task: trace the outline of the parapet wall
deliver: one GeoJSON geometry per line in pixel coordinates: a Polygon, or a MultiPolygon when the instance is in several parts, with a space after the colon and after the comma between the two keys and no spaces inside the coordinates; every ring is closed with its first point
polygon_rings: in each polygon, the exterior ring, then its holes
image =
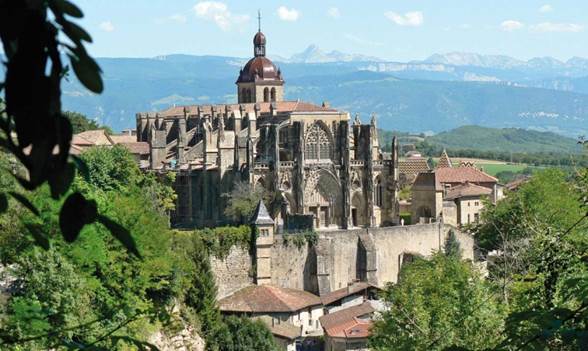
{"type": "MultiPolygon", "coordinates": [[[[343,287],[357,279],[382,287],[387,283],[397,281],[402,262],[409,256],[429,257],[434,251],[442,250],[449,231],[453,229],[461,246],[463,259],[474,259],[474,240],[470,235],[460,232],[453,227],[437,223],[416,225],[329,231],[319,231],[318,242],[313,246],[305,245],[298,247],[292,243],[286,243],[281,235],[277,235],[272,250],[272,284],[283,287],[305,290],[318,294],[324,294],[343,287]]],[[[212,268],[215,275],[220,297],[225,296],[241,288],[254,283],[251,272],[254,267],[248,251],[238,248],[233,248],[225,260],[212,259],[212,268]]]]}

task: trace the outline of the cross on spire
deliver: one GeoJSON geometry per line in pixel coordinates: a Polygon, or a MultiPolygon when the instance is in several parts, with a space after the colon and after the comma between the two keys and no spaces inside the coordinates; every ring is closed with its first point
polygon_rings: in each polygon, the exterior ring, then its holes
{"type": "Polygon", "coordinates": [[[258,31],[261,32],[261,13],[259,9],[258,12],[258,31]]]}

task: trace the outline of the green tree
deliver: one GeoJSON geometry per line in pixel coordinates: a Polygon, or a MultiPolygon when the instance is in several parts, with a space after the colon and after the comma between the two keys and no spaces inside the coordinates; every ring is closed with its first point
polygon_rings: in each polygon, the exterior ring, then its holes
{"type": "Polygon", "coordinates": [[[497,250],[489,267],[489,279],[497,285],[502,293],[502,301],[509,311],[505,332],[506,337],[500,347],[506,348],[574,350],[586,343],[588,312],[588,268],[584,258],[588,252],[588,224],[586,220],[588,213],[588,183],[585,169],[579,171],[574,177],[557,170],[548,170],[535,174],[532,179],[495,206],[488,205],[482,215],[483,222],[475,229],[475,234],[480,240],[480,246],[486,250],[497,250]]]}
{"type": "Polygon", "coordinates": [[[242,223],[246,223],[252,216],[258,203],[263,198],[263,192],[259,189],[255,189],[250,183],[243,181],[236,181],[230,193],[223,195],[228,198],[228,202],[224,212],[228,218],[232,218],[235,222],[242,223]]]}
{"type": "Polygon", "coordinates": [[[472,264],[447,255],[437,253],[429,260],[419,259],[405,266],[401,271],[398,283],[388,285],[384,291],[383,297],[389,308],[375,323],[369,345],[375,350],[442,350],[448,347],[458,347],[474,350],[480,350],[494,347],[500,340],[504,325],[504,313],[493,296],[489,287],[485,284],[472,264]]]}
{"type": "Polygon", "coordinates": [[[64,111],[63,114],[70,121],[72,128],[72,133],[75,134],[83,132],[89,130],[95,130],[100,128],[100,125],[96,122],[88,118],[83,114],[77,112],[69,111],[64,111]]]}
{"type": "Polygon", "coordinates": [[[254,321],[244,317],[229,316],[223,320],[227,326],[228,331],[231,337],[231,341],[221,349],[228,351],[246,351],[253,350],[276,351],[278,350],[271,333],[263,322],[259,320],[254,321]]]}
{"type": "MultiPolygon", "coordinates": [[[[41,213],[37,216],[25,211],[16,221],[16,230],[7,239],[22,243],[17,254],[10,254],[14,249],[1,247],[2,256],[7,258],[7,263],[16,263],[17,289],[9,301],[7,311],[9,328],[1,333],[2,349],[7,345],[18,345],[18,340],[42,335],[45,329],[48,334],[32,343],[27,349],[48,349],[60,341],[82,345],[92,344],[114,350],[144,341],[158,326],[156,320],[166,326],[167,307],[171,305],[178,290],[174,282],[173,273],[177,261],[171,250],[171,237],[166,216],[157,211],[157,203],[153,203],[142,185],[150,180],[151,175],[140,173],[135,162],[123,162],[128,156],[126,150],[113,149],[95,150],[105,159],[89,157],[86,162],[90,170],[96,169],[107,160],[117,160],[118,170],[109,174],[90,172],[88,178],[77,177],[73,183],[71,191],[78,191],[96,203],[101,213],[128,229],[143,259],[138,259],[110,234],[109,229],[97,223],[85,226],[75,242],[68,244],[59,234],[59,202],[52,200],[48,187],[42,187],[32,193],[31,200],[41,213]],[[23,232],[22,227],[47,234],[49,250],[41,252],[23,232]]],[[[6,232],[0,232],[3,241],[6,232]]]]}
{"type": "Polygon", "coordinates": [[[445,242],[444,247],[444,253],[448,256],[456,257],[457,258],[461,258],[461,247],[459,241],[458,241],[454,230],[452,229],[451,229],[445,242]]]}

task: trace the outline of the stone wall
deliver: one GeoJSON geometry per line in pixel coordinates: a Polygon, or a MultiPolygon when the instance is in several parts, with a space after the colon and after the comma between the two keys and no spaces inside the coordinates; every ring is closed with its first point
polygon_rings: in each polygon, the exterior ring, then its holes
{"type": "Polygon", "coordinates": [[[304,245],[299,248],[293,243],[286,243],[282,235],[276,235],[274,246],[272,252],[272,284],[279,286],[309,291],[314,293],[318,293],[316,273],[316,254],[313,249],[309,249],[308,245],[304,245]]]}
{"type": "MultiPolygon", "coordinates": [[[[449,230],[453,229],[461,245],[463,259],[474,259],[474,240],[470,235],[460,232],[452,226],[434,223],[416,225],[329,231],[320,231],[316,246],[305,245],[298,247],[292,242],[286,243],[282,235],[276,235],[272,253],[271,278],[272,284],[283,287],[305,290],[320,295],[345,287],[351,282],[357,279],[382,287],[387,283],[397,281],[403,258],[409,255],[427,257],[435,251],[442,250],[449,230]]],[[[212,259],[212,266],[219,291],[219,297],[224,297],[241,288],[255,283],[251,275],[253,268],[248,251],[234,247],[225,260],[212,259]]]]}
{"type": "Polygon", "coordinates": [[[211,269],[214,275],[218,293],[217,297],[220,299],[231,294],[240,289],[255,283],[254,278],[254,270],[252,257],[247,249],[239,247],[233,247],[230,251],[226,258],[222,259],[211,257],[211,269]]]}

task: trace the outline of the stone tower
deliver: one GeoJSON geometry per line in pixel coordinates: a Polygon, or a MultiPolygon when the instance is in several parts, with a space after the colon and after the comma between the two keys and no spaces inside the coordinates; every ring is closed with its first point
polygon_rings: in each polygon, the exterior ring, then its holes
{"type": "Polygon", "coordinates": [[[260,200],[253,217],[252,224],[257,230],[256,247],[256,265],[257,269],[256,276],[256,284],[258,285],[271,284],[271,252],[274,242],[274,222],[267,210],[262,200],[260,200]]]}
{"type": "Polygon", "coordinates": [[[270,60],[266,56],[266,36],[259,30],[255,35],[253,39],[254,49],[254,56],[240,71],[239,76],[236,82],[237,86],[238,103],[278,102],[283,100],[283,89],[284,81],[280,69],[270,60]]]}

